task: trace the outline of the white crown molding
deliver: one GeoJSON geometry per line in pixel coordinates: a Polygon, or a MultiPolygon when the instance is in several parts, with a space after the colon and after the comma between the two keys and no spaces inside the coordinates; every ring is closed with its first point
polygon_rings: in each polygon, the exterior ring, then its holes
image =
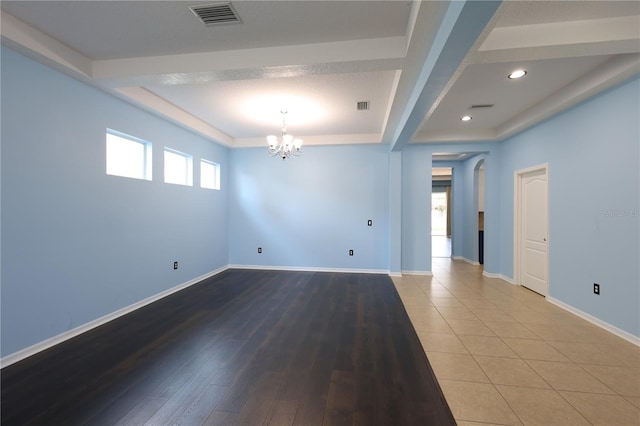
{"type": "MultiPolygon", "coordinates": [[[[628,53],[615,56],[611,59],[528,109],[524,111],[495,129],[481,129],[465,132],[433,132],[416,134],[411,143],[473,142],[500,141],[510,137],[558,113],[566,110],[595,95],[608,89],[640,73],[640,56],[636,53],[628,53]]],[[[640,49],[640,43],[636,42],[640,49]]]]}
{"type": "Polygon", "coordinates": [[[616,56],[610,60],[546,98],[539,103],[524,111],[498,128],[496,133],[499,140],[505,139],[560,112],[568,109],[584,100],[613,86],[624,81],[629,78],[640,73],[640,54],[625,54],[616,56]]]}
{"type": "Polygon", "coordinates": [[[421,132],[416,134],[410,143],[433,143],[456,142],[470,142],[493,141],[498,139],[498,135],[494,129],[479,129],[475,130],[465,130],[452,132],[450,131],[443,131],[421,132]]]}
{"type": "MultiPolygon", "coordinates": [[[[167,83],[175,82],[180,84],[202,82],[206,73],[226,70],[269,69],[280,67],[296,67],[307,66],[306,71],[310,74],[314,65],[319,73],[328,64],[376,61],[388,61],[388,69],[398,69],[405,54],[405,37],[389,37],[383,38],[300,45],[295,45],[226,51],[157,56],[96,61],[93,62],[94,78],[103,80],[132,78],[150,76],[167,75],[167,83]],[[195,74],[194,81],[189,78],[189,74],[195,74]]],[[[259,72],[255,78],[264,78],[269,76],[259,72]]]]}
{"type": "Polygon", "coordinates": [[[0,15],[0,33],[2,37],[2,43],[14,49],[27,56],[42,62],[59,70],[64,70],[69,74],[75,77],[91,77],[93,66],[92,61],[75,50],[56,40],[7,13],[3,11],[0,15]]]}
{"type": "Polygon", "coordinates": [[[226,72],[225,77],[232,78],[228,73],[256,70],[254,78],[270,78],[281,77],[283,73],[300,72],[304,74],[321,73],[328,67],[334,72],[339,72],[340,64],[344,64],[345,72],[353,72],[353,63],[373,62],[376,70],[382,67],[389,70],[401,68],[406,52],[406,36],[322,43],[224,51],[93,61],[89,58],[7,13],[1,12],[1,31],[3,42],[27,55],[34,56],[72,72],[81,74],[94,80],[118,80],[121,86],[143,85],[138,79],[153,76],[163,76],[164,84],[204,83],[210,73],[213,79],[220,79],[218,72],[226,72]]]}
{"type": "Polygon", "coordinates": [[[218,129],[190,114],[159,96],[141,87],[126,87],[113,89],[118,93],[126,100],[155,114],[159,115],[204,137],[228,147],[234,146],[234,139],[218,129]]]}
{"type": "Polygon", "coordinates": [[[640,15],[631,16],[503,27],[494,27],[502,9],[499,9],[491,23],[487,26],[485,38],[480,37],[476,46],[467,56],[449,84],[452,85],[465,68],[473,64],[527,61],[568,57],[613,55],[612,59],[533,106],[495,128],[470,131],[444,131],[416,133],[410,143],[482,142],[503,140],[579,103],[584,100],[619,83],[639,73],[638,56],[640,49],[640,15]]]}
{"type": "MultiPolygon", "coordinates": [[[[338,145],[341,144],[377,144],[381,143],[381,135],[374,133],[372,134],[356,134],[334,135],[316,135],[312,136],[296,135],[303,139],[304,143],[302,150],[306,146],[338,145]]],[[[237,148],[267,147],[266,137],[261,138],[236,138],[233,147],[237,148]]]]}
{"type": "MultiPolygon", "coordinates": [[[[406,40],[405,36],[361,40],[215,52],[97,61],[93,61],[74,50],[3,11],[1,31],[3,44],[29,57],[157,115],[206,138],[229,148],[263,146],[264,139],[236,139],[142,87],[147,84],[178,84],[201,83],[214,80],[277,78],[287,76],[388,69],[395,70],[401,68],[406,52],[406,40]]],[[[354,135],[327,135],[305,137],[305,145],[365,144],[380,143],[381,134],[358,134],[354,135]]]]}
{"type": "Polygon", "coordinates": [[[522,48],[560,46],[621,41],[626,40],[637,40],[640,32],[640,21],[637,16],[620,17],[586,20],[535,24],[494,28],[479,49],[479,52],[522,48]]]}

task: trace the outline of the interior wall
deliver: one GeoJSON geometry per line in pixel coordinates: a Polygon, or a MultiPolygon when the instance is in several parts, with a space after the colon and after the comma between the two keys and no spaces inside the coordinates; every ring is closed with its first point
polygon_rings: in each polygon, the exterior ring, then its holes
{"type": "Polygon", "coordinates": [[[3,47],[1,69],[2,99],[2,183],[2,299],[2,357],[74,328],[227,265],[227,188],[228,150],[118,99],[68,77],[3,47]],[[153,142],[153,182],[106,175],[105,130],[110,128],[153,142]],[[163,146],[168,146],[194,155],[194,188],[163,183],[163,146]],[[222,173],[222,189],[218,191],[201,189],[198,185],[200,157],[219,162],[222,173]],[[179,270],[173,270],[173,261],[179,261],[179,270]]]}
{"type": "Polygon", "coordinates": [[[477,171],[478,187],[478,209],[476,209],[480,212],[484,212],[484,166],[477,171]]]}
{"type": "Polygon", "coordinates": [[[265,148],[236,149],[231,152],[230,231],[233,237],[230,242],[229,260],[231,265],[284,267],[318,269],[342,269],[389,272],[389,148],[385,145],[304,146],[302,156],[283,160],[277,157],[269,158],[265,148]],[[354,256],[349,256],[349,250],[354,250],[354,256]],[[372,220],[372,226],[368,226],[368,220],[372,220]],[[258,253],[258,247],[262,247],[262,253],[258,253]]]}
{"type": "Polygon", "coordinates": [[[549,296],[559,300],[636,336],[640,336],[640,230],[639,221],[640,175],[640,129],[637,122],[640,112],[640,79],[636,78],[620,85],[503,142],[500,186],[503,198],[500,208],[503,254],[500,268],[506,276],[513,277],[513,221],[514,171],[546,163],[549,167],[549,296]],[[601,295],[593,294],[593,283],[600,283],[601,295]]]}
{"type": "Polygon", "coordinates": [[[408,146],[403,151],[402,164],[402,273],[427,274],[432,272],[431,223],[432,171],[432,151],[422,146],[408,146]]]}
{"type": "Polygon", "coordinates": [[[395,275],[401,275],[402,265],[402,169],[402,152],[398,151],[389,152],[389,246],[388,250],[389,256],[389,264],[390,274],[395,275]]]}
{"type": "MultiPolygon", "coordinates": [[[[401,154],[390,153],[387,145],[305,147],[303,156],[285,161],[266,157],[265,149],[227,149],[2,47],[2,235],[2,357],[226,265],[236,265],[388,271],[391,257],[403,272],[431,272],[431,156],[433,152],[485,152],[485,271],[513,277],[513,171],[547,162],[550,168],[550,296],[634,334],[640,336],[639,201],[639,84],[638,77],[501,143],[469,143],[408,146],[401,154]],[[152,183],[105,175],[105,131],[108,127],[154,142],[152,183]],[[163,184],[162,149],[165,145],[194,155],[196,183],[199,157],[215,161],[222,166],[222,191],[214,191],[163,184]],[[592,282],[601,283],[601,296],[593,296],[592,282]],[[389,255],[392,247],[400,245],[401,257],[389,255]],[[391,186],[402,191],[401,199],[391,195],[391,186]],[[174,259],[181,263],[177,272],[172,269],[174,259]]],[[[469,204],[476,221],[473,183],[466,182],[474,167],[454,167],[454,206],[469,204]]],[[[464,234],[461,247],[454,242],[453,251],[467,257],[473,248],[468,223],[454,218],[454,234],[464,234]]]]}
{"type": "Polygon", "coordinates": [[[480,154],[467,159],[462,162],[462,167],[465,192],[463,202],[463,218],[465,230],[463,244],[462,256],[468,261],[474,262],[478,262],[478,204],[478,193],[476,192],[477,182],[477,167],[478,163],[486,158],[484,154],[480,154]]]}
{"type": "MultiPolygon", "coordinates": [[[[403,150],[403,232],[403,270],[431,271],[430,223],[431,219],[431,176],[432,154],[439,152],[462,153],[476,152],[485,159],[485,203],[487,220],[485,222],[485,259],[484,270],[493,274],[499,274],[499,265],[501,253],[499,234],[500,230],[498,214],[490,213],[497,210],[500,203],[499,178],[500,156],[501,143],[487,142],[468,143],[411,145],[403,150]],[[428,259],[424,260],[427,252],[428,259]]],[[[458,161],[453,173],[454,189],[454,219],[452,255],[472,261],[477,259],[477,248],[474,256],[474,244],[477,244],[477,236],[472,235],[477,226],[477,198],[474,188],[474,168],[480,157],[475,156],[464,161],[458,161]]]]}

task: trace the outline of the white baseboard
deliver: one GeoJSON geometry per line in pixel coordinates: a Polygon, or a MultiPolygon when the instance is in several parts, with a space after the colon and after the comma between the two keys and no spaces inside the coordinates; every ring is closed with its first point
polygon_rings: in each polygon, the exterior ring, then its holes
{"type": "Polygon", "coordinates": [[[233,264],[228,266],[229,269],[239,269],[262,270],[285,271],[312,272],[325,272],[348,273],[380,274],[390,274],[389,270],[367,269],[337,268],[307,267],[280,266],[264,265],[243,265],[233,264]]]}
{"type": "Polygon", "coordinates": [[[637,346],[640,346],[640,337],[634,335],[618,328],[617,327],[599,319],[572,306],[551,297],[547,295],[546,300],[551,303],[603,329],[610,332],[619,337],[637,346]]]}
{"type": "Polygon", "coordinates": [[[388,276],[389,275],[391,277],[402,277],[402,273],[400,272],[389,272],[388,276]]]}
{"type": "Polygon", "coordinates": [[[6,367],[42,351],[50,348],[61,343],[109,322],[143,307],[204,280],[220,273],[228,269],[228,266],[224,266],[213,271],[200,276],[172,288],[166,290],[99,318],[30,346],[0,359],[0,368],[6,367]]]}
{"type": "Polygon", "coordinates": [[[495,273],[490,273],[486,271],[483,271],[483,276],[487,277],[488,278],[495,278],[503,280],[513,285],[517,285],[514,280],[504,275],[495,273]]]}
{"type": "Polygon", "coordinates": [[[475,266],[479,266],[481,264],[477,261],[474,261],[462,256],[453,256],[452,259],[457,260],[462,260],[466,262],[475,266]]]}
{"type": "MultiPolygon", "coordinates": [[[[613,334],[637,346],[640,346],[640,337],[634,335],[582,311],[572,306],[558,300],[550,296],[546,296],[545,298],[548,302],[557,306],[613,334]]],[[[497,274],[489,273],[485,271],[483,275],[489,278],[499,278],[513,285],[519,285],[512,279],[501,274],[497,274]]]]}
{"type": "Polygon", "coordinates": [[[400,276],[405,275],[427,276],[431,276],[434,274],[430,271],[422,271],[406,270],[402,270],[400,276]]]}

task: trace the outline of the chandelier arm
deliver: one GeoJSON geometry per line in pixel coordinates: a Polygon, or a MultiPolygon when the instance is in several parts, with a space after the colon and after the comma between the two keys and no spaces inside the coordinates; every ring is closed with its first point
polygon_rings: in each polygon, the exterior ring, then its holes
{"type": "Polygon", "coordinates": [[[268,150],[269,156],[281,156],[283,160],[295,156],[300,156],[301,152],[300,147],[302,143],[302,139],[295,139],[291,134],[289,136],[286,121],[286,114],[289,112],[285,110],[281,110],[282,119],[281,137],[279,141],[275,136],[268,136],[267,139],[269,143],[268,150]]]}

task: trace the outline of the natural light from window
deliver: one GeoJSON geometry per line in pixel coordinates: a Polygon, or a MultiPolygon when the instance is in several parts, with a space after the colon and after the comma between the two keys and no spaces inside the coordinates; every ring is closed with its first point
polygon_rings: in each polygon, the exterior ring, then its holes
{"type": "Polygon", "coordinates": [[[108,129],[106,135],[106,174],[112,175],[145,180],[152,180],[151,144],[133,137],[108,129]]]}
{"type": "Polygon", "coordinates": [[[201,160],[200,165],[201,175],[201,179],[200,186],[203,188],[219,190],[220,188],[220,168],[219,164],[215,163],[205,160],[201,160]]]}
{"type": "Polygon", "coordinates": [[[165,183],[177,184],[182,185],[192,186],[193,182],[192,175],[192,159],[191,155],[187,154],[167,148],[164,149],[164,179],[165,183]]]}

